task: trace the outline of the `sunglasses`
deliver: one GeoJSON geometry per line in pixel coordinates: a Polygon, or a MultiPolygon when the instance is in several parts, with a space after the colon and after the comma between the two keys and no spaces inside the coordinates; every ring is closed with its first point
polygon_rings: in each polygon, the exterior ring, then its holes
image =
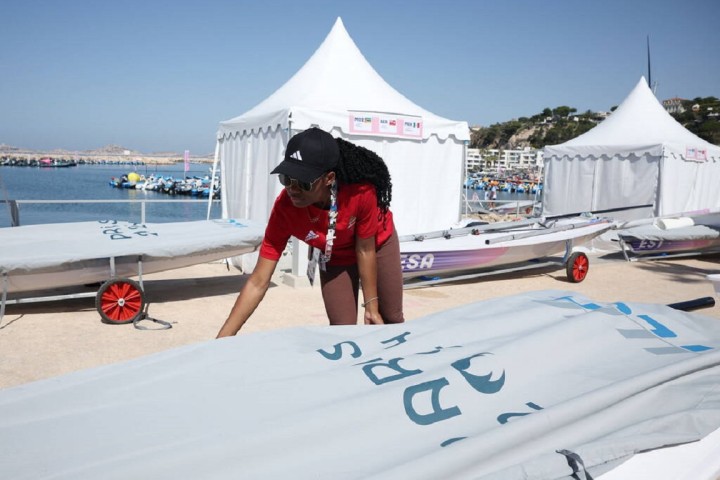
{"type": "Polygon", "coordinates": [[[317,182],[323,177],[322,175],[311,182],[307,182],[298,180],[290,177],[284,174],[279,174],[278,178],[281,184],[285,187],[289,187],[292,185],[299,187],[302,191],[308,192],[312,190],[316,182],[317,182]]]}

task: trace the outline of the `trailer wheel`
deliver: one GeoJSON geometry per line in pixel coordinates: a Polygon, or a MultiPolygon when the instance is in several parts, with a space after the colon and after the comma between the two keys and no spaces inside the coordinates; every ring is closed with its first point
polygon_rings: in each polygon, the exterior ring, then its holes
{"type": "Polygon", "coordinates": [[[145,304],[143,291],[139,284],[132,280],[124,278],[119,278],[106,281],[100,288],[96,296],[96,308],[100,315],[103,323],[112,324],[125,324],[134,322],[143,312],[145,304]]]}
{"type": "Polygon", "coordinates": [[[582,252],[576,252],[571,255],[566,264],[566,273],[568,281],[572,283],[579,283],[583,281],[587,275],[589,270],[589,260],[586,254],[582,252]]]}

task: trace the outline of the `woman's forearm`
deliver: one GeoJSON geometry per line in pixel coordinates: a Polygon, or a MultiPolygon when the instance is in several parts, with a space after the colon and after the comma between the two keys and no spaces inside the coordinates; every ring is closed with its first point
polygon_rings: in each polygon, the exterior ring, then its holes
{"type": "Polygon", "coordinates": [[[380,301],[377,286],[377,261],[374,236],[368,239],[357,239],[356,250],[358,268],[363,296],[364,318],[366,324],[382,324],[383,320],[379,312],[379,307],[380,301]]]}
{"type": "Polygon", "coordinates": [[[217,338],[235,335],[245,323],[255,310],[264,297],[268,287],[257,286],[249,281],[238,296],[230,313],[224,324],[218,333],[217,338]]]}
{"type": "Polygon", "coordinates": [[[239,294],[234,304],[228,317],[218,333],[217,338],[235,335],[242,327],[255,310],[262,300],[269,287],[271,277],[277,263],[260,257],[253,272],[245,285],[239,294]]]}

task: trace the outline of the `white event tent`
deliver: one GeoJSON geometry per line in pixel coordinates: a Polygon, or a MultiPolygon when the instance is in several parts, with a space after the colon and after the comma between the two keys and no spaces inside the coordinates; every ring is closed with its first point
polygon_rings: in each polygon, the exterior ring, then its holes
{"type": "Polygon", "coordinates": [[[387,163],[393,182],[392,208],[398,233],[403,234],[446,228],[460,218],[465,142],[469,140],[468,123],[442,118],[416,105],[384,81],[363,56],[338,18],[328,36],[301,69],[273,94],[244,114],[220,123],[217,139],[216,154],[222,169],[222,198],[223,216],[267,221],[274,200],[281,190],[281,185],[270,171],[281,162],[285,148],[291,136],[312,126],[316,126],[378,153],[387,163]]]}
{"type": "Polygon", "coordinates": [[[643,76],[630,94],[608,118],[588,132],[560,145],[548,146],[544,148],[544,177],[543,214],[549,216],[591,211],[616,210],[612,215],[625,220],[720,208],[720,148],[698,137],[679,124],[660,104],[643,76]]]}

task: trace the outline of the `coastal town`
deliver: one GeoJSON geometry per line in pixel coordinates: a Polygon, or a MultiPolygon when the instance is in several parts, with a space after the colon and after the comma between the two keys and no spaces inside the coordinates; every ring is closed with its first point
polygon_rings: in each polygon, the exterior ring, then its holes
{"type": "MultiPolygon", "coordinates": [[[[470,126],[471,140],[465,152],[465,171],[469,173],[494,172],[501,174],[508,171],[526,171],[531,173],[531,179],[536,181],[543,168],[543,146],[569,140],[586,132],[607,118],[616,107],[606,111],[577,113],[577,109],[565,106],[559,106],[528,117],[523,117],[486,127],[480,126],[470,126]]],[[[212,153],[198,154],[190,152],[160,152],[146,153],[116,145],[109,145],[92,150],[74,151],[61,149],[38,151],[0,143],[0,166],[67,166],[88,164],[149,165],[164,165],[182,162],[187,158],[194,163],[212,163],[214,159],[212,153]]],[[[716,97],[688,99],[674,97],[660,101],[665,110],[684,126],[711,143],[720,144],[720,100],[716,97]]]]}
{"type": "MultiPolygon", "coordinates": [[[[0,166],[4,165],[11,166],[15,165],[22,166],[42,166],[42,160],[47,158],[52,166],[95,164],[140,165],[171,164],[183,162],[185,157],[185,153],[171,152],[145,153],[115,145],[108,145],[94,150],[76,151],[71,151],[60,149],[43,151],[31,150],[4,144],[0,144],[0,166]]],[[[194,163],[212,163],[213,159],[212,154],[196,155],[188,152],[188,159],[194,163]]]]}

